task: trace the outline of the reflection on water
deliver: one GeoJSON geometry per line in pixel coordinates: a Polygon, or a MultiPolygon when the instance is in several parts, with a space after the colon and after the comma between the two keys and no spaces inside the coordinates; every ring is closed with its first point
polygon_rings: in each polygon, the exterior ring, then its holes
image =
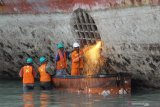
{"type": "Polygon", "coordinates": [[[45,93],[42,92],[40,95],[40,107],[48,107],[50,99],[50,98],[49,94],[45,93]]]}
{"type": "Polygon", "coordinates": [[[23,97],[24,107],[34,107],[34,98],[33,97],[34,93],[32,92],[25,92],[27,93],[23,93],[23,97]]]}
{"type": "MultiPolygon", "coordinates": [[[[23,96],[23,102],[24,106],[22,107],[36,107],[37,104],[35,104],[35,101],[39,99],[36,99],[35,95],[34,94],[36,93],[32,92],[26,92],[22,94],[23,96]]],[[[49,94],[45,92],[41,92],[39,97],[40,99],[39,98],[40,102],[40,103],[39,107],[48,107],[50,100],[50,95],[49,94]]]]}
{"type": "Polygon", "coordinates": [[[108,96],[94,95],[90,95],[78,93],[70,93],[63,91],[52,89],[54,90],[48,91],[43,91],[39,90],[39,85],[37,84],[34,91],[30,92],[23,93],[22,88],[20,81],[0,81],[0,107],[159,107],[160,102],[160,91],[156,91],[152,90],[148,92],[138,93],[134,94],[131,96],[108,96]]]}

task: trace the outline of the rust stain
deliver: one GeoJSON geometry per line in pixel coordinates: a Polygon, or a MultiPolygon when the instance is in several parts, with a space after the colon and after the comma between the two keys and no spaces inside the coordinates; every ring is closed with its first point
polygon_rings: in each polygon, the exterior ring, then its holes
{"type": "Polygon", "coordinates": [[[13,0],[0,0],[0,13],[8,14],[9,13],[33,13],[45,13],[62,12],[70,12],[74,10],[75,8],[79,8],[79,7],[90,10],[94,10],[94,8],[95,6],[97,10],[99,5],[99,9],[103,7],[104,8],[109,8],[126,7],[134,6],[149,5],[160,5],[160,0],[13,0]]]}
{"type": "Polygon", "coordinates": [[[91,78],[86,78],[88,77],[82,78],[75,77],[69,78],[60,78],[58,77],[52,78],[52,81],[55,87],[56,88],[69,91],[72,92],[77,92],[91,94],[99,94],[104,92],[102,91],[107,91],[107,89],[110,93],[112,95],[121,94],[118,92],[122,89],[123,89],[128,93],[126,94],[130,94],[131,92],[131,78],[128,74],[128,76],[122,78],[114,77],[101,77],[95,78],[97,77],[91,78]],[[79,83],[79,85],[76,84],[79,83]]]}

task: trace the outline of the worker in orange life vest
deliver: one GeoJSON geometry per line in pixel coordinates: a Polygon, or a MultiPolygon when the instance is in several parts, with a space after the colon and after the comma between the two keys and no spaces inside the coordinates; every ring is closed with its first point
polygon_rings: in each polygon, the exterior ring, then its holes
{"type": "Polygon", "coordinates": [[[22,79],[23,77],[23,90],[25,91],[29,90],[33,90],[34,88],[34,83],[35,83],[34,79],[36,76],[36,71],[35,73],[34,69],[32,65],[33,63],[33,59],[29,57],[28,59],[27,57],[26,65],[22,67],[19,73],[19,75],[22,79]]]}
{"type": "Polygon", "coordinates": [[[71,55],[72,65],[71,71],[71,75],[76,76],[76,75],[80,75],[83,69],[84,66],[83,63],[84,65],[83,60],[83,52],[84,51],[80,50],[80,46],[79,43],[75,42],[73,45],[74,50],[71,55]]]}
{"type": "Polygon", "coordinates": [[[69,56],[69,52],[66,52],[64,49],[64,45],[61,43],[60,42],[57,46],[58,50],[58,52],[55,59],[56,61],[56,76],[67,75],[69,74],[66,72],[67,68],[67,59],[69,56]]]}
{"type": "Polygon", "coordinates": [[[48,62],[47,61],[46,57],[42,56],[43,57],[40,57],[39,61],[41,64],[39,68],[38,69],[40,76],[40,88],[43,90],[47,90],[52,89],[51,80],[51,75],[49,71],[47,71],[48,62]]]}

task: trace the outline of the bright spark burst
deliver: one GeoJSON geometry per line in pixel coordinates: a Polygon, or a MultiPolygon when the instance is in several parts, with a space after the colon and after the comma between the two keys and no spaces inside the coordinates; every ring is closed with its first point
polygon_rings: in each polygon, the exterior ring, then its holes
{"type": "Polygon", "coordinates": [[[88,48],[90,48],[85,52],[84,57],[85,55],[85,59],[84,74],[87,75],[93,75],[98,73],[101,65],[100,61],[101,53],[101,48],[102,42],[100,41],[98,41],[95,45],[87,47],[88,48]]]}

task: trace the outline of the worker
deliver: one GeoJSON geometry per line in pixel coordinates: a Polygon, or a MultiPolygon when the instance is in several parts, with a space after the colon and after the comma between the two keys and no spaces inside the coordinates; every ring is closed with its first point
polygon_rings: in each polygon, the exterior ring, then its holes
{"type": "Polygon", "coordinates": [[[51,80],[51,75],[47,70],[47,65],[48,63],[46,57],[42,56],[43,57],[40,57],[39,61],[41,65],[40,66],[38,69],[38,71],[40,75],[40,88],[43,90],[47,90],[52,89],[51,80]]]}
{"type": "Polygon", "coordinates": [[[67,59],[69,56],[69,52],[67,52],[64,50],[64,46],[63,43],[58,43],[57,48],[58,48],[58,52],[55,59],[56,61],[56,76],[67,75],[68,75],[67,70],[67,59]]]}
{"type": "Polygon", "coordinates": [[[79,43],[75,42],[74,44],[73,42],[73,46],[74,50],[71,55],[72,65],[71,71],[71,75],[76,76],[76,75],[80,75],[83,70],[83,51],[80,50],[80,46],[79,43]]]}
{"type": "Polygon", "coordinates": [[[36,76],[36,71],[35,73],[34,69],[32,65],[33,63],[33,59],[29,57],[28,59],[27,57],[26,64],[26,65],[21,68],[19,74],[20,77],[23,78],[23,91],[33,90],[34,88],[34,83],[35,83],[34,79],[36,76]]]}

